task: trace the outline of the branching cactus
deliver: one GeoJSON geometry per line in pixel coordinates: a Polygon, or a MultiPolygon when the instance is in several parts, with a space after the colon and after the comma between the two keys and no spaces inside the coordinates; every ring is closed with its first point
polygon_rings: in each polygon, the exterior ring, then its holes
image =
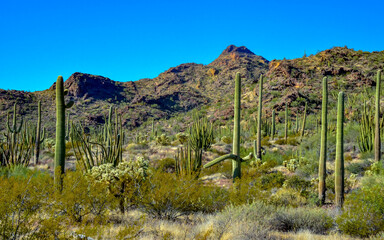
{"type": "Polygon", "coordinates": [[[344,93],[340,92],[338,96],[337,121],[336,145],[336,149],[335,170],[335,203],[338,208],[342,208],[344,200],[344,138],[343,133],[344,127],[343,129],[344,119],[344,93]]]}
{"type": "Polygon", "coordinates": [[[65,110],[73,106],[74,102],[72,100],[65,105],[64,96],[68,94],[68,89],[64,90],[64,86],[63,77],[59,76],[56,83],[56,134],[55,157],[54,166],[55,172],[54,181],[56,186],[62,188],[62,175],[65,170],[65,135],[66,137],[65,130],[65,110]]]}
{"type": "Polygon", "coordinates": [[[40,149],[40,143],[41,145],[45,138],[45,129],[44,127],[42,134],[41,131],[41,101],[39,101],[38,104],[38,117],[36,129],[35,149],[35,155],[34,164],[37,165],[39,161],[40,149]]]}
{"type": "Polygon", "coordinates": [[[324,204],[326,195],[326,169],[327,147],[327,114],[328,94],[327,79],[325,76],[323,79],[322,107],[321,132],[321,144],[320,148],[319,169],[319,184],[318,189],[319,193],[319,197],[321,204],[324,204]]]}
{"type": "Polygon", "coordinates": [[[241,80],[240,73],[237,73],[235,79],[235,96],[234,103],[235,101],[234,110],[234,123],[233,146],[233,150],[232,154],[227,154],[220,157],[204,165],[204,169],[210,167],[227,159],[232,159],[232,176],[234,181],[237,178],[241,178],[241,162],[248,160],[253,158],[253,153],[250,153],[247,157],[243,158],[240,157],[240,121],[241,99],[241,80]]]}
{"type": "Polygon", "coordinates": [[[8,111],[7,119],[7,123],[8,131],[11,133],[12,137],[12,142],[14,146],[16,143],[16,138],[17,134],[21,132],[22,127],[23,123],[23,118],[22,118],[18,128],[17,126],[16,117],[16,104],[17,106],[16,102],[14,105],[13,112],[13,119],[12,126],[10,125],[9,120],[9,113],[8,111]]]}

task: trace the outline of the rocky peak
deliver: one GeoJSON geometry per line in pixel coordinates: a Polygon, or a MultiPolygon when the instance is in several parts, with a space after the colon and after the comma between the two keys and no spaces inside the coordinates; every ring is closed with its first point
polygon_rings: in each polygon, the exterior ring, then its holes
{"type": "Polygon", "coordinates": [[[232,54],[230,53],[235,54],[246,54],[255,55],[254,53],[244,46],[237,47],[234,45],[229,45],[222,53],[221,55],[232,54]]]}

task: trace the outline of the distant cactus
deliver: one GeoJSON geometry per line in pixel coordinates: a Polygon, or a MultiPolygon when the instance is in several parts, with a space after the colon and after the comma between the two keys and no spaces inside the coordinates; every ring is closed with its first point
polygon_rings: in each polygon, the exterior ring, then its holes
{"type": "Polygon", "coordinates": [[[286,102],[285,107],[285,142],[287,145],[288,141],[288,107],[286,102]]]}
{"type": "Polygon", "coordinates": [[[307,101],[305,104],[305,109],[303,114],[304,114],[302,126],[301,133],[300,141],[302,141],[303,135],[304,137],[305,128],[307,113],[307,101]]]}
{"type": "Polygon", "coordinates": [[[340,92],[338,96],[337,121],[336,145],[336,149],[335,170],[335,203],[338,208],[342,208],[344,200],[344,138],[343,134],[344,126],[343,128],[344,120],[344,93],[340,92]]]}
{"type": "Polygon", "coordinates": [[[240,73],[237,73],[235,79],[235,92],[234,103],[235,101],[234,108],[234,120],[233,149],[233,153],[224,155],[204,165],[204,169],[210,167],[227,159],[232,159],[232,175],[234,181],[237,178],[241,178],[241,162],[248,160],[254,157],[252,152],[247,157],[243,158],[240,157],[240,122],[241,100],[241,80],[240,73]]]}
{"type": "Polygon", "coordinates": [[[257,127],[257,146],[256,153],[257,155],[255,156],[256,158],[261,160],[262,159],[261,148],[261,132],[262,114],[262,101],[263,83],[263,75],[261,75],[259,81],[259,97],[258,108],[257,127]]]}
{"type": "Polygon", "coordinates": [[[373,150],[374,146],[374,135],[375,137],[374,120],[373,115],[371,110],[367,109],[366,103],[364,102],[363,106],[363,110],[360,123],[359,130],[358,144],[360,152],[364,153],[365,152],[370,152],[373,150]]]}
{"type": "Polygon", "coordinates": [[[318,187],[319,197],[321,204],[324,204],[325,200],[326,188],[326,170],[327,148],[327,114],[328,106],[327,108],[328,100],[328,94],[327,79],[325,76],[323,79],[322,107],[321,134],[320,159],[319,157],[319,185],[318,187]]]}
{"type": "Polygon", "coordinates": [[[39,101],[38,104],[38,117],[36,129],[35,149],[35,155],[34,164],[37,165],[39,161],[40,149],[40,144],[44,141],[45,137],[45,128],[43,128],[43,131],[41,135],[41,101],[39,101]]]}
{"type": "Polygon", "coordinates": [[[7,123],[8,131],[11,132],[12,137],[12,141],[14,145],[16,142],[16,136],[19,132],[20,133],[23,123],[23,118],[21,118],[21,123],[20,121],[19,127],[17,127],[16,116],[16,104],[17,106],[16,102],[14,105],[13,112],[13,119],[12,126],[10,126],[9,119],[9,113],[8,111],[7,118],[7,123]]]}
{"type": "Polygon", "coordinates": [[[375,161],[379,162],[381,158],[381,149],[380,130],[380,104],[381,76],[381,70],[378,70],[377,74],[376,93],[376,102],[375,108],[376,106],[375,117],[375,139],[374,144],[375,154],[374,152],[375,157],[375,161]]]}
{"type": "Polygon", "coordinates": [[[55,186],[62,188],[62,175],[65,170],[65,135],[66,137],[65,130],[65,110],[73,106],[74,102],[72,100],[65,105],[64,96],[68,94],[68,90],[64,90],[64,86],[63,77],[59,76],[56,83],[56,136],[55,155],[55,159],[54,164],[55,174],[54,178],[55,186]]]}
{"type": "Polygon", "coordinates": [[[271,140],[274,140],[275,132],[275,110],[273,110],[272,113],[272,121],[271,136],[271,140]]]}

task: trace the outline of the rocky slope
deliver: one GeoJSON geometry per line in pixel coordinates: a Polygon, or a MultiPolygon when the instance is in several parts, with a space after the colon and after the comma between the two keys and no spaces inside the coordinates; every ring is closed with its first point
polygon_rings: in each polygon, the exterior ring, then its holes
{"type": "MultiPolygon", "coordinates": [[[[217,119],[226,119],[231,118],[232,110],[231,104],[234,85],[233,79],[236,72],[240,72],[243,77],[243,108],[253,113],[257,104],[258,88],[257,84],[260,74],[266,74],[264,103],[267,116],[271,108],[282,110],[287,102],[293,113],[302,111],[305,101],[309,102],[311,111],[318,111],[321,101],[321,78],[328,75],[330,84],[330,91],[344,90],[348,92],[358,92],[361,88],[374,85],[374,76],[377,69],[384,69],[384,52],[371,52],[356,51],[352,49],[337,47],[306,57],[289,60],[274,60],[270,62],[264,58],[255,54],[245,47],[237,47],[231,44],[222,52],[218,58],[208,65],[188,63],[171,68],[153,79],[143,79],[133,82],[118,82],[105,77],[82,73],[74,73],[65,82],[65,87],[69,89],[68,98],[72,98],[75,102],[75,107],[70,110],[71,118],[86,124],[96,125],[104,122],[104,118],[111,104],[116,105],[122,115],[124,126],[130,128],[139,126],[148,119],[156,119],[167,118],[193,109],[202,106],[208,106],[213,117],[217,119]]],[[[16,100],[20,107],[18,111],[28,120],[36,119],[37,100],[43,100],[44,121],[49,132],[53,132],[55,119],[54,91],[55,84],[45,91],[35,92],[11,91],[0,90],[0,119],[4,123],[6,119],[6,113],[16,100]]],[[[4,129],[5,124],[0,124],[0,129],[4,129]]]]}

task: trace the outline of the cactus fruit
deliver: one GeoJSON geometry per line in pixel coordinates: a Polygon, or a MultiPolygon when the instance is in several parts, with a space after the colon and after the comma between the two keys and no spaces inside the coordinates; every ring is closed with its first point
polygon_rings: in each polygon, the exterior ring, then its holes
{"type": "Polygon", "coordinates": [[[336,145],[336,149],[335,170],[335,203],[338,208],[342,208],[344,200],[344,138],[343,133],[344,127],[343,129],[344,119],[344,93],[340,92],[338,96],[337,121],[336,145]]]}
{"type": "Polygon", "coordinates": [[[321,144],[320,148],[319,169],[319,183],[318,187],[319,197],[321,204],[324,204],[325,200],[326,186],[326,165],[327,151],[326,153],[327,147],[327,114],[328,94],[327,79],[325,76],[323,79],[322,107],[321,132],[321,144]]]}
{"type": "Polygon", "coordinates": [[[234,110],[234,124],[233,147],[233,153],[224,155],[204,165],[204,168],[207,168],[227,159],[232,159],[232,175],[234,181],[237,178],[241,178],[241,162],[248,160],[254,157],[252,152],[247,157],[243,158],[239,157],[240,151],[240,121],[241,99],[241,80],[240,73],[237,73],[235,79],[235,96],[234,103],[235,101],[234,110]]]}
{"type": "Polygon", "coordinates": [[[59,76],[56,83],[56,134],[55,157],[54,166],[55,172],[54,181],[56,186],[62,188],[62,175],[65,170],[65,135],[66,137],[65,130],[65,109],[72,107],[75,102],[71,101],[66,104],[65,105],[64,96],[68,94],[68,90],[64,90],[64,86],[63,77],[59,76]]]}
{"type": "Polygon", "coordinates": [[[380,131],[380,95],[381,75],[381,70],[378,70],[377,75],[376,92],[376,96],[375,109],[376,107],[375,116],[375,133],[374,150],[375,161],[378,162],[380,161],[381,157],[381,150],[380,131]]]}
{"type": "Polygon", "coordinates": [[[40,143],[41,145],[44,140],[45,136],[45,128],[43,128],[43,131],[41,135],[41,101],[39,101],[38,104],[38,117],[36,131],[35,148],[35,153],[34,164],[37,165],[39,161],[40,149],[40,143]]]}
{"type": "Polygon", "coordinates": [[[257,142],[256,159],[260,159],[260,161],[262,157],[261,150],[261,129],[262,105],[262,99],[263,81],[263,75],[260,76],[259,85],[259,101],[257,123],[257,142]]]}

